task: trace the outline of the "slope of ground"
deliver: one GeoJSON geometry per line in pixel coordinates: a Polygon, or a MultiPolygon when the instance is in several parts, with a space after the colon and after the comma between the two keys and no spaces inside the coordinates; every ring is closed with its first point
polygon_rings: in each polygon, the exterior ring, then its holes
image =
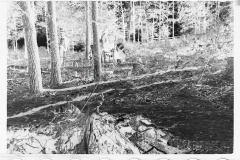
{"type": "Polygon", "coordinates": [[[88,108],[93,109],[99,104],[100,95],[102,92],[105,98],[103,104],[100,109],[101,112],[106,112],[111,115],[118,117],[126,114],[132,116],[141,115],[151,120],[156,126],[164,128],[173,135],[168,141],[168,145],[183,149],[191,149],[193,153],[232,153],[233,147],[233,82],[221,79],[221,74],[204,74],[199,84],[199,82],[203,69],[196,69],[192,69],[178,70],[141,76],[129,79],[102,83],[98,84],[90,84],[85,86],[81,86],[71,89],[62,89],[50,90],[42,94],[34,96],[18,97],[14,96],[14,100],[8,97],[8,126],[23,127],[47,125],[56,118],[55,112],[65,107],[68,100],[74,105],[81,110],[86,102],[88,96],[93,92],[93,94],[84,109],[83,112],[88,108]],[[37,108],[46,104],[47,107],[35,112],[30,113],[29,115],[21,116],[21,112],[26,112],[32,109],[37,108]],[[20,113],[20,117],[14,118],[9,117],[20,113]]]}
{"type": "MultiPolygon", "coordinates": [[[[233,152],[233,68],[233,58],[225,59],[227,55],[232,53],[230,46],[214,48],[212,44],[205,40],[201,43],[190,40],[187,42],[175,39],[164,42],[140,45],[126,44],[127,52],[127,63],[140,63],[137,73],[133,73],[130,67],[126,68],[117,66],[103,68],[105,72],[101,82],[97,84],[92,82],[92,75],[83,77],[81,73],[76,78],[74,71],[62,70],[63,84],[55,89],[49,89],[50,75],[46,72],[42,73],[45,91],[41,94],[33,95],[29,94],[28,81],[29,76],[22,65],[26,65],[26,60],[18,63],[20,55],[15,54],[7,60],[9,65],[14,64],[8,68],[8,87],[7,100],[8,150],[20,153],[84,153],[82,137],[87,125],[87,113],[100,106],[100,112],[105,114],[105,118],[98,118],[94,120],[93,131],[90,137],[89,153],[132,153],[165,154],[178,153],[225,154],[233,152]],[[148,125],[139,127],[139,115],[148,125]],[[108,137],[104,137],[102,133],[107,133],[108,137]],[[27,147],[35,150],[30,152],[27,147]],[[28,138],[21,137],[21,135],[26,136],[26,133],[28,138]],[[77,117],[71,116],[76,113],[77,117]],[[16,64],[20,65],[16,69],[16,64]],[[102,148],[98,146],[106,146],[102,148]]],[[[69,55],[73,59],[79,59],[79,52],[75,55],[69,55]]],[[[50,57],[40,52],[41,59],[50,57]]]]}

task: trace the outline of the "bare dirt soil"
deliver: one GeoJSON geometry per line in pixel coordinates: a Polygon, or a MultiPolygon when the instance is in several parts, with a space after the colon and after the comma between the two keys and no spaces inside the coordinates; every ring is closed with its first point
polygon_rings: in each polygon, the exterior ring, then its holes
{"type": "MultiPolygon", "coordinates": [[[[8,83],[7,114],[8,118],[7,122],[8,127],[18,127],[31,126],[38,127],[41,125],[46,125],[53,120],[55,115],[52,111],[65,106],[66,101],[71,101],[78,97],[85,96],[87,97],[94,91],[83,112],[87,112],[87,108],[93,109],[98,105],[100,97],[99,93],[103,92],[105,98],[103,104],[100,109],[100,112],[106,112],[117,117],[128,114],[133,116],[138,115],[148,118],[159,127],[165,128],[174,136],[168,142],[169,145],[179,148],[191,148],[191,153],[204,154],[227,154],[233,152],[233,90],[234,92],[233,80],[226,80],[222,78],[221,72],[208,72],[201,68],[191,69],[173,70],[162,73],[157,73],[119,80],[97,84],[88,82],[78,81],[79,86],[75,88],[69,89],[68,87],[76,86],[76,81],[60,87],[61,89],[49,90],[37,95],[32,95],[28,93],[28,77],[26,73],[20,70],[13,70],[8,68],[8,83]],[[45,108],[31,114],[14,118],[9,118],[10,117],[44,105],[50,105],[45,108]],[[63,104],[55,105],[59,102],[64,102],[63,104]],[[203,70],[205,72],[200,80],[203,70]],[[85,83],[89,85],[81,87],[85,83]]],[[[87,98],[71,102],[81,110],[86,102],[87,98]]],[[[44,86],[48,89],[49,74],[43,74],[44,86]]]]}

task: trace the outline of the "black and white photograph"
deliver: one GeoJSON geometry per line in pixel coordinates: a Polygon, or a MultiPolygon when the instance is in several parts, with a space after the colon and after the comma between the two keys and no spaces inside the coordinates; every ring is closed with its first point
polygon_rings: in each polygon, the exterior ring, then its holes
{"type": "Polygon", "coordinates": [[[7,22],[6,27],[7,73],[6,140],[7,154],[17,155],[26,154],[87,154],[98,155],[115,154],[119,155],[126,154],[138,155],[143,154],[155,155],[162,154],[234,154],[234,144],[234,1],[139,1],[9,1],[7,7],[7,22]]]}

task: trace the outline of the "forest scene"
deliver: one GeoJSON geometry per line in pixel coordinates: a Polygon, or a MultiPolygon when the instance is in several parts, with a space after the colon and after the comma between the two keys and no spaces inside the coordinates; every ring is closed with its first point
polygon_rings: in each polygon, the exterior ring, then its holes
{"type": "Polygon", "coordinates": [[[7,149],[9,154],[228,154],[233,153],[233,125],[234,75],[233,69],[234,55],[233,50],[234,46],[233,1],[12,1],[8,2],[7,35],[8,52],[7,59],[7,149]]]}

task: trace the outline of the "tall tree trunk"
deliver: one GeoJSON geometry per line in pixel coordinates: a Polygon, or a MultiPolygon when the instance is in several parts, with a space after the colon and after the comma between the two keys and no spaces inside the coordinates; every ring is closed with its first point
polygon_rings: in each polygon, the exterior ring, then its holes
{"type": "Polygon", "coordinates": [[[46,43],[47,55],[51,54],[50,53],[49,48],[49,42],[48,44],[49,40],[48,35],[47,22],[47,3],[45,6],[45,20],[46,28],[45,26],[46,30],[46,43]]]}
{"type": "Polygon", "coordinates": [[[52,88],[59,86],[62,82],[60,66],[60,62],[59,47],[57,31],[56,16],[55,5],[55,1],[49,1],[47,2],[48,8],[48,19],[47,23],[49,34],[50,44],[51,62],[51,87],[54,87],[52,88]]]}
{"type": "Polygon", "coordinates": [[[15,37],[14,44],[14,51],[17,55],[17,39],[15,37]]]}
{"type": "Polygon", "coordinates": [[[125,41],[126,34],[125,27],[125,21],[124,14],[123,1],[122,2],[121,6],[122,12],[122,20],[123,34],[123,38],[124,36],[123,41],[124,43],[125,41]]]}
{"type": "Polygon", "coordinates": [[[21,8],[24,12],[23,16],[22,17],[26,35],[26,39],[28,55],[29,70],[30,78],[30,92],[33,93],[38,93],[42,91],[42,80],[40,66],[40,61],[37,43],[36,32],[34,21],[34,16],[33,11],[31,7],[30,1],[19,1],[17,2],[21,8]]]}
{"type": "MultiPolygon", "coordinates": [[[[197,12],[198,12],[195,8],[195,16],[196,14],[194,21],[194,33],[196,36],[197,32],[197,19],[198,19],[197,15],[198,17],[197,12]]],[[[196,2],[194,2],[195,4],[196,6],[196,2]]],[[[197,3],[199,3],[198,1],[197,3]]]]}
{"type": "Polygon", "coordinates": [[[35,14],[35,6],[34,1],[30,1],[31,3],[30,2],[31,6],[31,7],[33,11],[34,16],[33,17],[34,20],[33,20],[35,24],[36,19],[35,14]]]}
{"type": "MultiPolygon", "coordinates": [[[[115,55],[116,50],[115,50],[117,46],[116,41],[116,32],[114,32],[114,46],[112,54],[113,59],[114,61],[115,57],[114,59],[115,55]]],[[[117,6],[116,1],[112,1],[114,2],[114,11],[113,9],[114,13],[114,19],[116,16],[116,12],[117,6]]],[[[118,19],[116,18],[115,22],[113,23],[117,24],[118,19]]],[[[114,30],[118,30],[118,27],[117,29],[115,25],[114,30]]],[[[108,57],[108,62],[110,62],[110,57],[108,57]]],[[[104,59],[106,56],[106,54],[104,54],[104,59]]]]}
{"type": "Polygon", "coordinates": [[[12,42],[13,49],[14,53],[16,53],[15,44],[15,39],[13,39],[12,42]]]}
{"type": "Polygon", "coordinates": [[[169,13],[168,15],[169,11],[169,2],[167,0],[167,29],[168,31],[167,40],[170,32],[168,29],[169,27],[169,13]]]}
{"type": "MultiPolygon", "coordinates": [[[[72,55],[74,55],[74,40],[72,38],[71,42],[72,48],[72,55]]],[[[73,29],[71,30],[72,36],[74,36],[74,30],[73,29]]],[[[69,47],[69,51],[70,53],[70,49],[69,47]]],[[[80,55],[79,56],[80,58],[80,55]]]]}
{"type": "Polygon", "coordinates": [[[173,14],[173,21],[172,19],[173,26],[173,30],[172,35],[173,33],[172,37],[174,38],[174,20],[175,22],[174,17],[174,0],[173,2],[173,12],[172,10],[173,14]]]}
{"type": "Polygon", "coordinates": [[[148,22],[146,22],[146,32],[147,32],[146,36],[147,34],[146,39],[146,44],[149,40],[149,29],[148,22]]]}
{"type": "Polygon", "coordinates": [[[220,2],[217,1],[216,4],[217,2],[216,6],[217,4],[217,10],[216,15],[217,13],[216,18],[216,26],[218,24],[217,20],[219,19],[220,5],[220,2]]]}
{"type": "Polygon", "coordinates": [[[137,39],[139,43],[140,41],[140,35],[141,25],[140,27],[141,20],[141,16],[139,16],[138,21],[138,23],[137,34],[138,32],[137,36],[138,34],[137,39]]]}
{"type": "Polygon", "coordinates": [[[128,24],[128,40],[130,43],[131,39],[131,20],[132,18],[131,9],[132,11],[131,6],[131,1],[129,5],[130,8],[128,12],[129,19],[128,24]]]}
{"type": "Polygon", "coordinates": [[[149,39],[148,34],[148,26],[146,13],[144,13],[144,17],[143,21],[145,21],[143,28],[143,32],[144,42],[147,43],[148,41],[148,37],[149,39]]]}
{"type": "Polygon", "coordinates": [[[204,34],[206,34],[207,24],[206,18],[207,14],[208,2],[204,2],[204,13],[205,11],[204,16],[204,34]],[[205,5],[206,3],[206,7],[205,5]]]}
{"type": "MultiPolygon", "coordinates": [[[[142,23],[140,23],[141,37],[141,42],[143,42],[143,28],[142,21],[143,23],[142,15],[142,11],[140,14],[140,19],[141,17],[140,22],[142,23]]],[[[141,0],[140,2],[140,11],[142,7],[141,4],[141,0]]]]}
{"type": "Polygon", "coordinates": [[[133,33],[133,43],[135,43],[135,5],[133,0],[132,5],[132,11],[133,9],[132,14],[132,19],[133,33]]]}
{"type": "Polygon", "coordinates": [[[144,12],[142,16],[142,24],[143,22],[142,27],[142,41],[145,43],[149,42],[148,41],[148,31],[147,20],[148,22],[146,12],[146,7],[142,9],[144,9],[144,12]]]}
{"type": "Polygon", "coordinates": [[[154,32],[155,28],[155,18],[154,20],[155,14],[155,4],[153,0],[154,5],[153,3],[154,6],[153,13],[154,16],[153,17],[152,30],[152,41],[154,41],[154,34],[155,30],[154,32]]]}
{"type": "MultiPolygon", "coordinates": [[[[1,2],[0,3],[0,11],[1,9],[0,20],[1,23],[0,28],[0,34],[1,32],[0,41],[1,41],[0,50],[2,55],[7,55],[8,53],[7,32],[8,34],[7,25],[8,19],[7,19],[9,11],[9,2],[7,1],[3,1],[1,2]]],[[[7,119],[6,120],[7,107],[2,107],[1,110],[1,114],[2,116],[0,118],[1,123],[0,126],[3,130],[5,130],[7,119]]],[[[2,79],[0,89],[1,87],[2,94],[1,96],[3,100],[6,96],[7,98],[7,92],[3,92],[5,91],[6,87],[5,83],[7,83],[7,74],[2,74],[1,79],[2,79]]],[[[4,134],[2,134],[0,138],[2,148],[1,146],[0,149],[2,153],[6,153],[7,152],[7,148],[5,146],[7,145],[6,138],[4,134]]],[[[7,64],[7,63],[6,59],[3,59],[1,63],[2,63],[0,70],[1,73],[5,73],[6,70],[5,67],[7,64]]]]}
{"type": "Polygon", "coordinates": [[[17,25],[16,20],[15,18],[15,23],[14,27],[15,31],[14,44],[14,53],[17,54],[17,32],[18,34],[17,29],[17,25]]]}
{"type": "Polygon", "coordinates": [[[160,3],[159,6],[160,11],[159,16],[159,37],[158,38],[160,42],[161,36],[161,20],[162,22],[161,15],[161,10],[162,12],[161,7],[161,1],[158,3],[160,3]]]}
{"type": "MultiPolygon", "coordinates": [[[[25,47],[24,58],[27,59],[28,59],[27,44],[26,39],[26,33],[24,31],[24,49],[25,47]]],[[[28,70],[28,67],[27,68],[28,70]]]]}
{"type": "Polygon", "coordinates": [[[102,1],[98,1],[99,3],[99,17],[102,17],[102,10],[103,8],[102,1]]]}
{"type": "Polygon", "coordinates": [[[101,62],[99,46],[98,29],[98,8],[97,3],[96,1],[92,1],[92,21],[93,37],[93,52],[94,56],[93,54],[94,62],[94,80],[95,82],[99,82],[100,81],[101,73],[101,62]]]}
{"type": "Polygon", "coordinates": [[[89,55],[91,42],[90,39],[91,41],[91,37],[90,32],[91,34],[90,30],[91,31],[90,27],[91,29],[90,22],[90,14],[89,10],[90,2],[88,1],[86,1],[86,52],[85,57],[87,61],[89,59],[89,55]]]}
{"type": "MultiPolygon", "coordinates": [[[[138,41],[140,44],[140,36],[141,24],[140,26],[141,22],[141,11],[140,14],[138,16],[138,35],[137,39],[138,37],[138,41]]],[[[141,10],[141,1],[139,1],[140,5],[140,12],[141,10]]]]}

